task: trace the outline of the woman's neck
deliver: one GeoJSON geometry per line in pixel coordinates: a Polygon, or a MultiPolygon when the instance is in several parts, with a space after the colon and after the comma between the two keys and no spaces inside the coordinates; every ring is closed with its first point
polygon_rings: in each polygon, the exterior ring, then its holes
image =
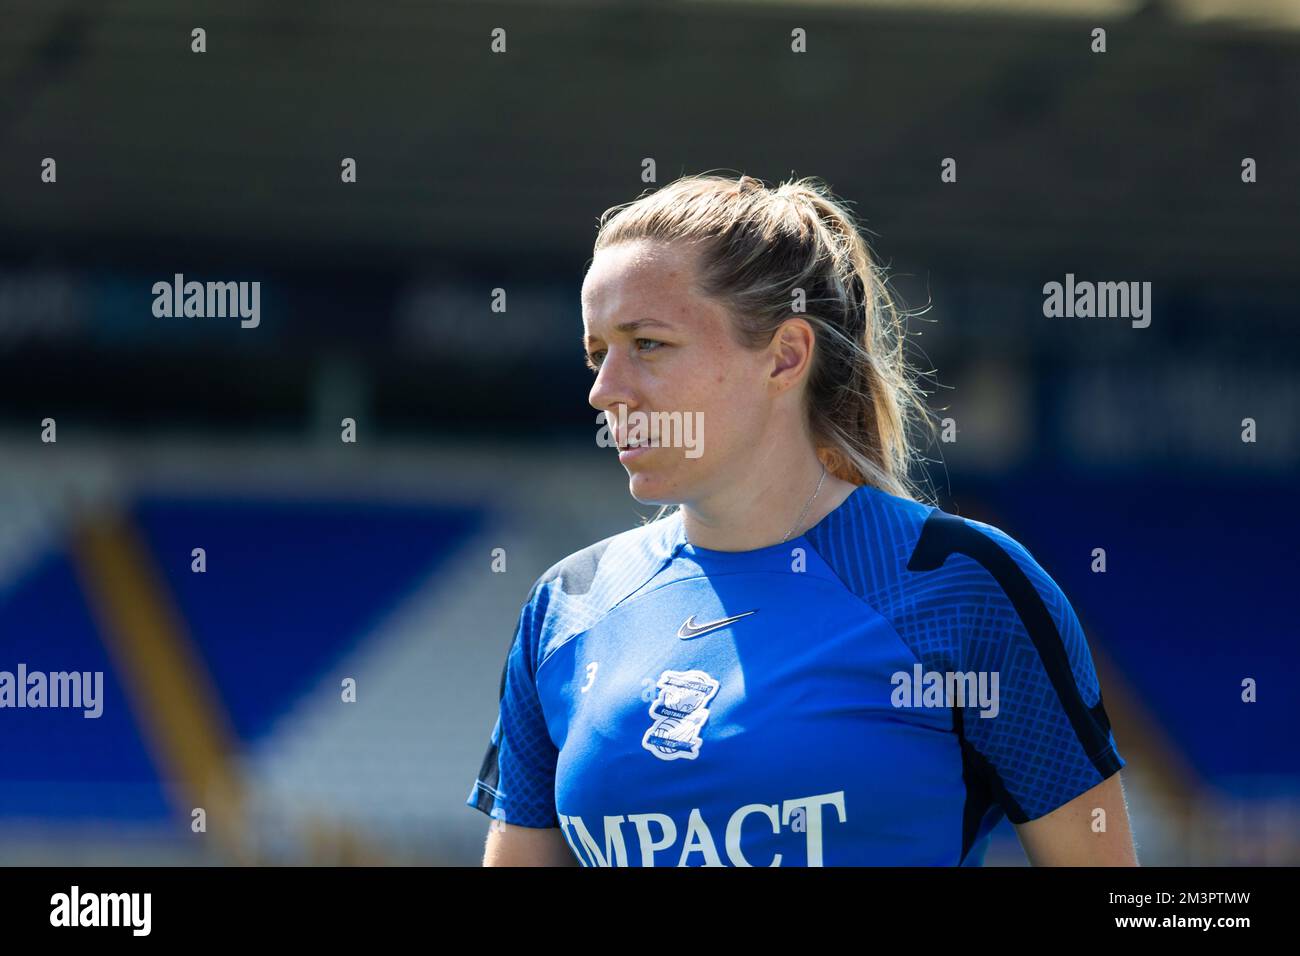
{"type": "Polygon", "coordinates": [[[840,505],[858,486],[823,472],[823,464],[811,454],[796,468],[755,470],[753,479],[743,485],[731,485],[725,491],[691,502],[683,502],[681,510],[686,538],[693,546],[716,551],[748,551],[781,543],[783,539],[793,540],[840,505]]]}

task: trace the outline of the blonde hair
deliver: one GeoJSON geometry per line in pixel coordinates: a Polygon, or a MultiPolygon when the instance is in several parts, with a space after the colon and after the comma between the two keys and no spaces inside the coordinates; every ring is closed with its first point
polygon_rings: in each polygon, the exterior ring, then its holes
{"type": "Polygon", "coordinates": [[[921,458],[912,439],[916,428],[934,429],[931,415],[905,355],[906,329],[884,277],[852,215],[824,183],[811,176],[789,181],[772,188],[749,176],[690,175],[623,205],[611,207],[600,218],[594,252],[621,243],[640,240],[689,243],[698,254],[698,290],[725,303],[734,317],[733,330],[741,346],[758,349],[768,344],[783,321],[800,315],[815,328],[816,343],[806,390],[807,420],[821,460],[830,474],[857,485],[869,484],[892,494],[922,501],[923,490],[910,479],[911,465],[921,458]],[[805,312],[794,311],[796,290],[803,290],[805,312]]]}

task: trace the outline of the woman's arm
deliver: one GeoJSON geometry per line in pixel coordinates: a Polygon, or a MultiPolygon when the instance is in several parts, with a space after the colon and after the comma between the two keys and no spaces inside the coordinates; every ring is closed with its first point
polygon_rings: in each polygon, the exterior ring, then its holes
{"type": "Polygon", "coordinates": [[[1016,826],[1017,834],[1032,866],[1139,866],[1118,770],[1099,784],[1044,816],[1016,826]],[[1105,832],[1094,831],[1094,817],[1097,807],[1105,811],[1105,832]]]}
{"type": "Polygon", "coordinates": [[[570,849],[559,827],[537,828],[510,825],[494,821],[489,828],[482,866],[576,866],[580,865],[570,849]]]}

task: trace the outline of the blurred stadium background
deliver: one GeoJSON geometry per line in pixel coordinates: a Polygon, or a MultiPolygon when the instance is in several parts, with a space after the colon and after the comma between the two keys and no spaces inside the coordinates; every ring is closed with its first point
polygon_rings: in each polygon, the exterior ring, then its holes
{"type": "MultiPolygon", "coordinates": [[[[600,211],[639,195],[642,158],[656,158],[659,184],[701,170],[824,177],[863,217],[914,319],[919,359],[940,370],[935,405],[959,423],[930,478],[944,508],[997,524],[1025,543],[1071,598],[1089,635],[1121,753],[1143,863],[1294,864],[1300,861],[1295,590],[1300,404],[1296,222],[1300,220],[1300,4],[1238,0],[940,3],[191,3],[96,4],[45,0],[0,3],[0,667],[105,672],[103,717],[67,710],[0,710],[0,863],[478,863],[487,820],[463,804],[493,725],[501,665],[529,585],[558,558],[641,520],[613,454],[597,446],[580,352],[578,292],[600,211]],[[1124,320],[1043,318],[1041,287],[1065,277],[1153,282],[1154,320],[1143,330],[1124,320]],[[154,318],[151,286],[178,273],[197,280],[262,282],[262,321],[154,318]],[[792,27],[808,29],[809,54],[789,54],[792,27]],[[939,183],[943,156],[959,159],[959,183],[939,183]],[[1108,29],[1108,53],[1088,52],[1092,27],[1108,29]],[[487,52],[494,27],[507,29],[508,55],[487,52]],[[1242,156],[1258,160],[1259,183],[1240,182],[1242,156]],[[358,160],[358,182],[339,182],[342,157],[358,160]],[[189,52],[193,27],[208,30],[208,53],[189,52]],[[340,442],[341,418],[357,419],[358,442],[340,442]],[[58,184],[40,182],[43,158],[57,159],[58,184]],[[1258,703],[1241,703],[1242,679],[1259,681],[1258,703]],[[194,806],[208,810],[207,833],[191,832],[194,806]],[[356,703],[339,702],[345,677],[357,680],[356,703]],[[1095,547],[1106,548],[1107,573],[1090,571],[1095,547]],[[192,549],[206,549],[207,572],[192,573],[192,549]],[[1257,420],[1257,442],[1240,440],[1245,417],[1257,420]],[[40,440],[45,418],[57,422],[57,443],[40,440]],[[508,292],[507,312],[490,310],[496,288],[508,292]]],[[[1013,830],[1004,822],[987,863],[1024,864],[1013,830]]]]}

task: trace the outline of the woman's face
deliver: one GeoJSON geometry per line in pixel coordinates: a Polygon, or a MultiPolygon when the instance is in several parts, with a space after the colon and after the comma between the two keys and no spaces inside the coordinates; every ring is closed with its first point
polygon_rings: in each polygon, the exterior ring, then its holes
{"type": "Polygon", "coordinates": [[[761,442],[770,418],[774,393],[770,385],[774,364],[768,350],[748,350],[736,342],[728,325],[732,321],[723,305],[695,291],[694,253],[686,245],[641,241],[612,246],[597,253],[583,283],[581,296],[586,352],[597,375],[588,399],[594,408],[604,411],[611,436],[618,443],[620,460],[630,475],[630,492],[640,502],[650,504],[690,502],[741,483],[747,467],[761,459],[761,442]],[[627,449],[630,443],[648,439],[654,419],[659,421],[658,447],[627,449]]]}

